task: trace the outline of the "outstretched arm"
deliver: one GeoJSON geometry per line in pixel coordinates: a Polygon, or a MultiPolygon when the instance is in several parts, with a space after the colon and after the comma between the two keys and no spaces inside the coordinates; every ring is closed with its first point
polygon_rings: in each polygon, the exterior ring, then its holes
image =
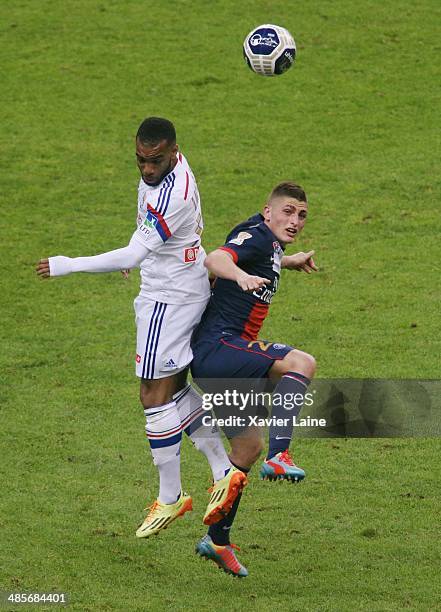
{"type": "Polygon", "coordinates": [[[303,271],[309,274],[313,271],[319,271],[313,259],[314,252],[313,250],[306,253],[302,252],[297,253],[293,255],[287,256],[282,256],[281,266],[282,268],[292,270],[303,271]]]}
{"type": "Polygon", "coordinates": [[[43,278],[67,275],[76,272],[90,272],[95,273],[116,271],[124,269],[129,269],[138,266],[148,253],[148,249],[133,236],[128,246],[101,254],[89,257],[79,257],[73,258],[62,256],[50,257],[39,261],[36,268],[37,274],[43,278]]]}
{"type": "Polygon", "coordinates": [[[207,256],[204,263],[210,273],[218,277],[233,281],[237,283],[242,290],[247,291],[253,291],[271,283],[269,279],[253,276],[248,274],[236,265],[233,260],[233,256],[227,251],[220,249],[216,249],[207,256]]]}

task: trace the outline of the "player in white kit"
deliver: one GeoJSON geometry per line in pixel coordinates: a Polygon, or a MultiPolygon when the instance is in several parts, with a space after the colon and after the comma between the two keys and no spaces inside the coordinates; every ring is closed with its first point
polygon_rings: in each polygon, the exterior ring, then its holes
{"type": "Polygon", "coordinates": [[[40,260],[36,272],[43,278],[61,276],[76,272],[108,272],[141,267],[141,292],[134,302],[137,331],[136,373],[140,379],[140,397],[146,419],[146,431],[154,462],[159,472],[159,495],[136,533],[137,537],[147,537],[165,528],[175,519],[192,509],[192,498],[182,491],[180,473],[180,448],[183,431],[189,435],[195,446],[206,455],[212,469],[214,483],[203,523],[211,524],[221,519],[230,509],[236,497],[246,484],[246,476],[230,463],[219,435],[202,425],[203,410],[200,396],[187,382],[188,367],[193,357],[190,345],[191,335],[199,321],[210,296],[210,289],[204,261],[205,255],[200,238],[203,226],[199,195],[195,179],[186,159],[178,150],[174,125],[166,119],[150,117],[140,125],[136,138],[136,157],[141,176],[138,191],[137,229],[126,247],[90,257],[73,258],[58,256],[40,260]]]}

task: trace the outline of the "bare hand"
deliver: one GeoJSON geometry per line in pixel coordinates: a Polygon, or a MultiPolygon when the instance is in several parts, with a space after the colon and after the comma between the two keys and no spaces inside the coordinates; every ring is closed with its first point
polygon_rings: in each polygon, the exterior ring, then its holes
{"type": "Polygon", "coordinates": [[[130,269],[125,269],[121,270],[121,273],[124,279],[126,279],[128,278],[130,273],[130,269]]]}
{"type": "Polygon", "coordinates": [[[38,263],[36,267],[36,271],[40,278],[46,278],[50,277],[50,273],[49,260],[47,259],[41,259],[38,263]]]}
{"type": "Polygon", "coordinates": [[[319,271],[313,259],[313,255],[315,254],[315,250],[313,250],[306,253],[300,252],[290,256],[284,256],[282,259],[282,267],[288,269],[294,270],[303,271],[309,274],[313,271],[319,271]]]}
{"type": "Polygon", "coordinates": [[[269,279],[258,277],[260,276],[254,276],[244,273],[237,279],[237,283],[242,290],[251,292],[261,288],[271,283],[269,279]]]}

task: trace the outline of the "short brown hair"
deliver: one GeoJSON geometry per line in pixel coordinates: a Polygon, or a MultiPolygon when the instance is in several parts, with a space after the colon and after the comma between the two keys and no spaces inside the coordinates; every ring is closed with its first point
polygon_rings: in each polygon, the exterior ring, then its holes
{"type": "Polygon", "coordinates": [[[295,199],[299,201],[307,203],[307,199],[306,194],[302,187],[291,181],[285,181],[280,183],[273,189],[268,198],[268,202],[272,200],[273,198],[283,196],[287,196],[295,199]]]}

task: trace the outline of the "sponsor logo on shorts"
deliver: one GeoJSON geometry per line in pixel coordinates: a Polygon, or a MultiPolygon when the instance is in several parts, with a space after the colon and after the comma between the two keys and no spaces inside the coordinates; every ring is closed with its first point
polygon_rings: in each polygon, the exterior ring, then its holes
{"type": "Polygon", "coordinates": [[[136,363],[140,363],[141,361],[141,355],[137,354],[136,355],[136,363]]]}
{"type": "Polygon", "coordinates": [[[242,245],[244,241],[250,238],[253,238],[251,234],[247,232],[239,232],[239,233],[236,238],[233,239],[229,241],[229,243],[238,245],[242,245]]]}
{"type": "Polygon", "coordinates": [[[251,349],[259,349],[262,351],[266,351],[272,346],[272,342],[267,342],[260,340],[255,340],[250,342],[249,342],[247,346],[251,349]]]}
{"type": "Polygon", "coordinates": [[[191,248],[186,248],[184,251],[184,259],[185,263],[191,263],[195,261],[196,261],[199,249],[199,247],[189,247],[191,248]]]}
{"type": "Polygon", "coordinates": [[[163,369],[175,369],[178,367],[177,365],[172,358],[169,358],[164,364],[163,369]]]}

